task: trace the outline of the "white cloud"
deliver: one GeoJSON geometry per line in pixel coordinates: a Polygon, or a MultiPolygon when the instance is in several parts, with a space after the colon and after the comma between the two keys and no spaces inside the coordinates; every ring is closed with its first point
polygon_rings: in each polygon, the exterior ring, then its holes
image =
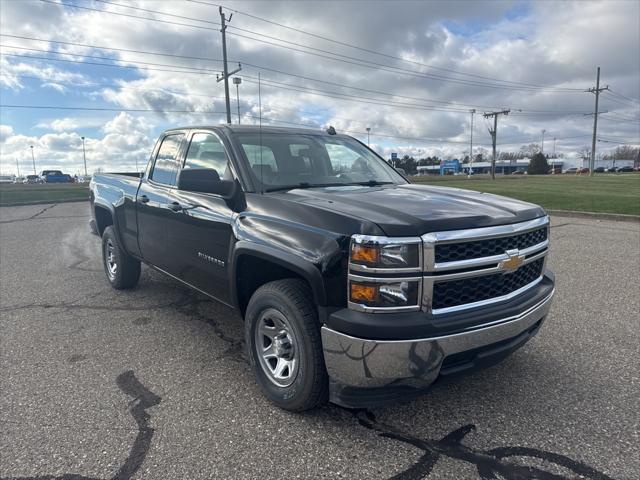
{"type": "MultiPolygon", "coordinates": [[[[517,110],[590,112],[593,108],[593,96],[582,91],[575,93],[554,93],[480,87],[472,83],[489,81],[485,77],[514,82],[585,89],[594,85],[595,66],[602,66],[603,81],[625,96],[640,98],[640,34],[636,24],[640,14],[639,2],[369,2],[282,2],[235,2],[234,8],[376,51],[398,56],[417,63],[401,62],[261,22],[238,12],[234,17],[233,25],[305,45],[415,72],[411,74],[391,68],[371,69],[296,52],[291,44],[285,49],[228,34],[229,58],[243,63],[240,103],[244,123],[256,123],[257,111],[257,65],[331,82],[325,84],[262,69],[262,105],[265,124],[276,120],[322,126],[330,124],[366,140],[365,127],[371,127],[371,141],[379,151],[438,156],[459,155],[465,150],[469,131],[469,107],[477,106],[474,145],[488,146],[490,138],[481,112],[495,108],[511,108],[513,115],[500,118],[498,139],[502,149],[518,149],[521,143],[537,142],[544,128],[548,139],[558,137],[558,152],[569,153],[588,143],[592,119],[576,113],[518,115],[517,110]],[[335,98],[282,89],[269,80],[370,99],[335,98]],[[457,112],[419,109],[425,105],[457,112]],[[342,88],[343,83],[370,91],[342,88]],[[406,107],[383,105],[393,102],[405,103],[406,107]],[[478,77],[461,76],[458,71],[472,73],[478,77]]],[[[5,2],[1,28],[14,34],[55,39],[64,31],[65,41],[201,57],[197,59],[156,56],[15,40],[23,46],[94,55],[113,55],[130,65],[143,61],[211,70],[206,74],[173,73],[154,70],[136,70],[101,69],[98,77],[65,71],[60,65],[2,58],[0,83],[18,92],[26,91],[21,75],[39,77],[49,88],[66,87],[65,99],[75,93],[70,85],[98,83],[84,98],[86,104],[101,102],[124,109],[149,109],[164,113],[145,115],[121,113],[103,123],[103,138],[87,139],[98,162],[114,162],[114,168],[143,155],[161,127],[191,124],[214,124],[223,120],[223,115],[210,113],[224,111],[223,85],[214,81],[221,55],[220,36],[217,31],[182,27],[41,3],[5,2]],[[193,113],[166,113],[167,109],[193,113]]],[[[195,18],[209,18],[217,11],[210,6],[191,3],[139,1],[131,4],[195,18]]],[[[600,133],[639,140],[638,122],[618,122],[604,115],[600,124],[600,133]]],[[[601,98],[603,110],[630,118],[640,118],[640,107],[604,94],[601,98]]],[[[72,134],[79,126],[65,125],[66,117],[42,122],[55,132],[72,134]]],[[[64,142],[72,153],[77,146],[73,136],[49,138],[47,144],[62,148],[64,142]]],[[[97,8],[122,12],[120,7],[102,4],[97,8]]],[[[231,101],[234,122],[236,109],[234,88],[231,101]]]]}
{"type": "Polygon", "coordinates": [[[9,125],[0,124],[0,143],[4,143],[8,137],[9,137],[14,134],[13,133],[13,127],[9,125]]]}
{"type": "Polygon", "coordinates": [[[75,129],[79,127],[78,120],[70,118],[63,118],[57,119],[47,123],[41,123],[36,126],[39,128],[50,129],[57,132],[61,132],[75,129]]]}
{"type": "MultiPolygon", "coordinates": [[[[133,171],[137,167],[142,168],[146,163],[155,139],[149,130],[151,126],[146,119],[121,112],[105,124],[103,137],[85,136],[85,146],[89,173],[98,170],[118,170],[133,171]]],[[[31,171],[32,167],[31,152],[28,146],[33,145],[37,169],[57,168],[71,174],[83,173],[82,139],[80,134],[74,131],[64,131],[36,136],[27,136],[15,133],[10,125],[1,125],[0,132],[3,143],[0,152],[0,170],[5,171],[14,171],[16,158],[21,166],[21,171],[31,171]]]]}

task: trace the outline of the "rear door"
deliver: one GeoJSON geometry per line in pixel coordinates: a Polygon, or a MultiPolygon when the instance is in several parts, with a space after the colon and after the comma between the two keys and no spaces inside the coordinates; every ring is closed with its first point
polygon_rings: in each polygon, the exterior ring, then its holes
{"type": "Polygon", "coordinates": [[[169,261],[167,247],[167,229],[176,213],[170,208],[173,201],[172,192],[176,186],[178,174],[183,156],[185,132],[179,131],[171,131],[162,138],[148,169],[147,173],[141,181],[136,199],[137,207],[138,240],[142,257],[147,262],[164,270],[168,269],[169,261]]]}
{"type": "MultiPolygon", "coordinates": [[[[171,191],[173,201],[183,208],[173,215],[167,229],[169,273],[212,296],[226,303],[230,303],[228,260],[232,236],[232,223],[235,215],[223,198],[215,194],[191,192],[175,189],[171,191]]],[[[218,135],[211,131],[194,131],[190,133],[183,169],[202,168],[215,169],[222,180],[234,180],[235,174],[225,147],[218,135]]]]}

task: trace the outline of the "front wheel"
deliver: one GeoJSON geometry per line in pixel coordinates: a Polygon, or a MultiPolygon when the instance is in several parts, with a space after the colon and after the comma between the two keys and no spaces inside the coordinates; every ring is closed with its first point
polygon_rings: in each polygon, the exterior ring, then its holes
{"type": "Polygon", "coordinates": [[[250,299],[245,318],[245,333],[248,355],[259,385],[266,396],[276,405],[289,411],[302,411],[311,409],[326,403],[328,399],[328,378],[323,357],[320,330],[315,307],[311,299],[311,292],[304,282],[292,278],[268,283],[259,288],[250,299]]]}
{"type": "Polygon", "coordinates": [[[119,244],[118,239],[112,226],[105,227],[102,237],[102,242],[103,264],[107,278],[114,289],[129,289],[134,287],[138,282],[140,276],[141,268],[140,262],[126,253],[119,244]]]}

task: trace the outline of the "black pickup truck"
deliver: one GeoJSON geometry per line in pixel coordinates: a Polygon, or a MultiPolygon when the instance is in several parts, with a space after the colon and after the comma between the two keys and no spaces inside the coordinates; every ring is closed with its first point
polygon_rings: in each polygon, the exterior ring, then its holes
{"type": "Polygon", "coordinates": [[[540,207],[504,197],[456,189],[411,184],[366,145],[331,128],[325,132],[281,127],[228,126],[169,129],[160,136],[144,174],[97,174],[91,182],[92,230],[102,238],[103,263],[108,280],[116,290],[135,287],[143,262],[198,291],[239,310],[244,318],[248,355],[263,393],[281,408],[300,412],[330,401],[349,407],[371,406],[413,396],[433,384],[502,360],[536,334],[550,309],[555,277],[545,268],[549,242],[549,218],[540,207]]]}

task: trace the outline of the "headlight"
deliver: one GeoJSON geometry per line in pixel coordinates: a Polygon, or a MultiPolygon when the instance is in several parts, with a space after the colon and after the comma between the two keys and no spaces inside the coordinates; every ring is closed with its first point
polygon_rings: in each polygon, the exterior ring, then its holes
{"type": "Polygon", "coordinates": [[[375,271],[380,268],[391,271],[419,271],[421,267],[421,244],[419,238],[395,238],[354,235],[351,242],[350,253],[350,264],[352,270],[365,271],[375,271]]]}
{"type": "Polygon", "coordinates": [[[354,235],[351,241],[349,255],[348,299],[350,308],[361,311],[376,312],[419,310],[421,301],[422,244],[420,237],[397,238],[376,236],[354,235]]]}
{"type": "Polygon", "coordinates": [[[404,309],[413,307],[417,308],[419,304],[420,284],[420,279],[403,279],[399,281],[394,279],[385,280],[381,279],[370,279],[366,277],[351,276],[349,280],[349,300],[352,306],[359,305],[370,308],[379,308],[383,309],[392,308],[399,308],[404,309]]]}

